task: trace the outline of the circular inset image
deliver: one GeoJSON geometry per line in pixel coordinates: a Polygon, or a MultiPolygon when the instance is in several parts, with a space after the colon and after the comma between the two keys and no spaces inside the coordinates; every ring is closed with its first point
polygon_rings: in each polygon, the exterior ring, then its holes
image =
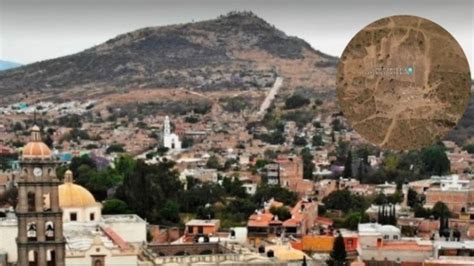
{"type": "Polygon", "coordinates": [[[423,18],[412,16],[391,16],[376,21],[367,26],[355,35],[344,50],[338,66],[336,87],[340,108],[350,124],[358,133],[371,142],[385,148],[400,150],[416,149],[429,145],[446,135],[457,123],[466,109],[470,96],[470,72],[468,62],[462,49],[455,39],[444,29],[435,23],[423,18]]]}

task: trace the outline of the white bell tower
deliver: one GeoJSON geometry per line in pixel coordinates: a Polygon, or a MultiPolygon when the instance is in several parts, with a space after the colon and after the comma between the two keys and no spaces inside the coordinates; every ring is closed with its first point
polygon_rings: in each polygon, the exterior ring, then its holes
{"type": "Polygon", "coordinates": [[[170,120],[168,116],[166,116],[164,121],[163,134],[163,146],[169,148],[167,149],[177,151],[181,150],[181,142],[178,135],[171,132],[170,120]]]}

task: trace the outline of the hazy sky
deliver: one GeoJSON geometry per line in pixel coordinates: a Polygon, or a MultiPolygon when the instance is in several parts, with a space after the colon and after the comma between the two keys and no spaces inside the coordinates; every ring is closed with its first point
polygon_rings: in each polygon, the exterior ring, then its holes
{"type": "Polygon", "coordinates": [[[0,59],[26,63],[53,58],[81,51],[123,33],[144,27],[181,23],[213,18],[233,10],[250,10],[288,34],[305,39],[316,49],[331,55],[339,56],[347,43],[359,30],[374,20],[390,15],[405,14],[421,16],[436,22],[449,31],[458,41],[463,48],[470,62],[471,69],[474,68],[473,50],[474,12],[474,0],[397,0],[370,0],[344,1],[328,0],[320,3],[316,1],[248,0],[229,1],[223,0],[155,0],[5,0],[0,0],[0,59]]]}

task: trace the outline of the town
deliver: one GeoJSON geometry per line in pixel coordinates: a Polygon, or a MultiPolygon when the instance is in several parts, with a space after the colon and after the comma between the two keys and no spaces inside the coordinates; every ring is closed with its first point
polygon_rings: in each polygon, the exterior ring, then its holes
{"type": "MultiPolygon", "coordinates": [[[[278,120],[274,106],[261,108],[258,115],[238,108],[243,102],[236,101],[221,103],[221,109],[212,105],[191,107],[183,114],[137,114],[124,109],[108,107],[97,112],[95,100],[59,104],[44,102],[31,105],[20,103],[2,108],[0,191],[0,266],[28,260],[30,266],[45,258],[49,265],[57,265],[64,255],[68,265],[101,265],[232,265],[469,265],[474,253],[474,188],[473,181],[474,150],[472,145],[459,146],[451,141],[441,141],[420,151],[398,152],[383,150],[369,144],[348,126],[344,118],[336,113],[320,114],[308,119],[303,116],[278,120]],[[48,178],[58,191],[29,185],[24,178],[48,178]],[[26,240],[52,243],[26,253],[16,247],[26,240]],[[30,219],[26,216],[28,212],[46,214],[59,220],[30,219]],[[65,241],[65,251],[53,244],[65,241]]],[[[283,110],[324,109],[325,101],[294,94],[285,97],[283,110]]],[[[265,105],[273,105],[274,96],[265,105]]]]}

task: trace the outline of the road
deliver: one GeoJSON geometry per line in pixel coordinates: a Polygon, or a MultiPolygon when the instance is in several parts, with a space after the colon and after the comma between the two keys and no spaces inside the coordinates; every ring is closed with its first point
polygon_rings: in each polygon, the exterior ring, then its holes
{"type": "Polygon", "coordinates": [[[271,104],[278,93],[283,83],[283,78],[281,77],[277,77],[273,85],[268,94],[264,100],[261,105],[258,113],[257,114],[258,117],[262,118],[265,114],[267,110],[271,105],[271,104]]]}

